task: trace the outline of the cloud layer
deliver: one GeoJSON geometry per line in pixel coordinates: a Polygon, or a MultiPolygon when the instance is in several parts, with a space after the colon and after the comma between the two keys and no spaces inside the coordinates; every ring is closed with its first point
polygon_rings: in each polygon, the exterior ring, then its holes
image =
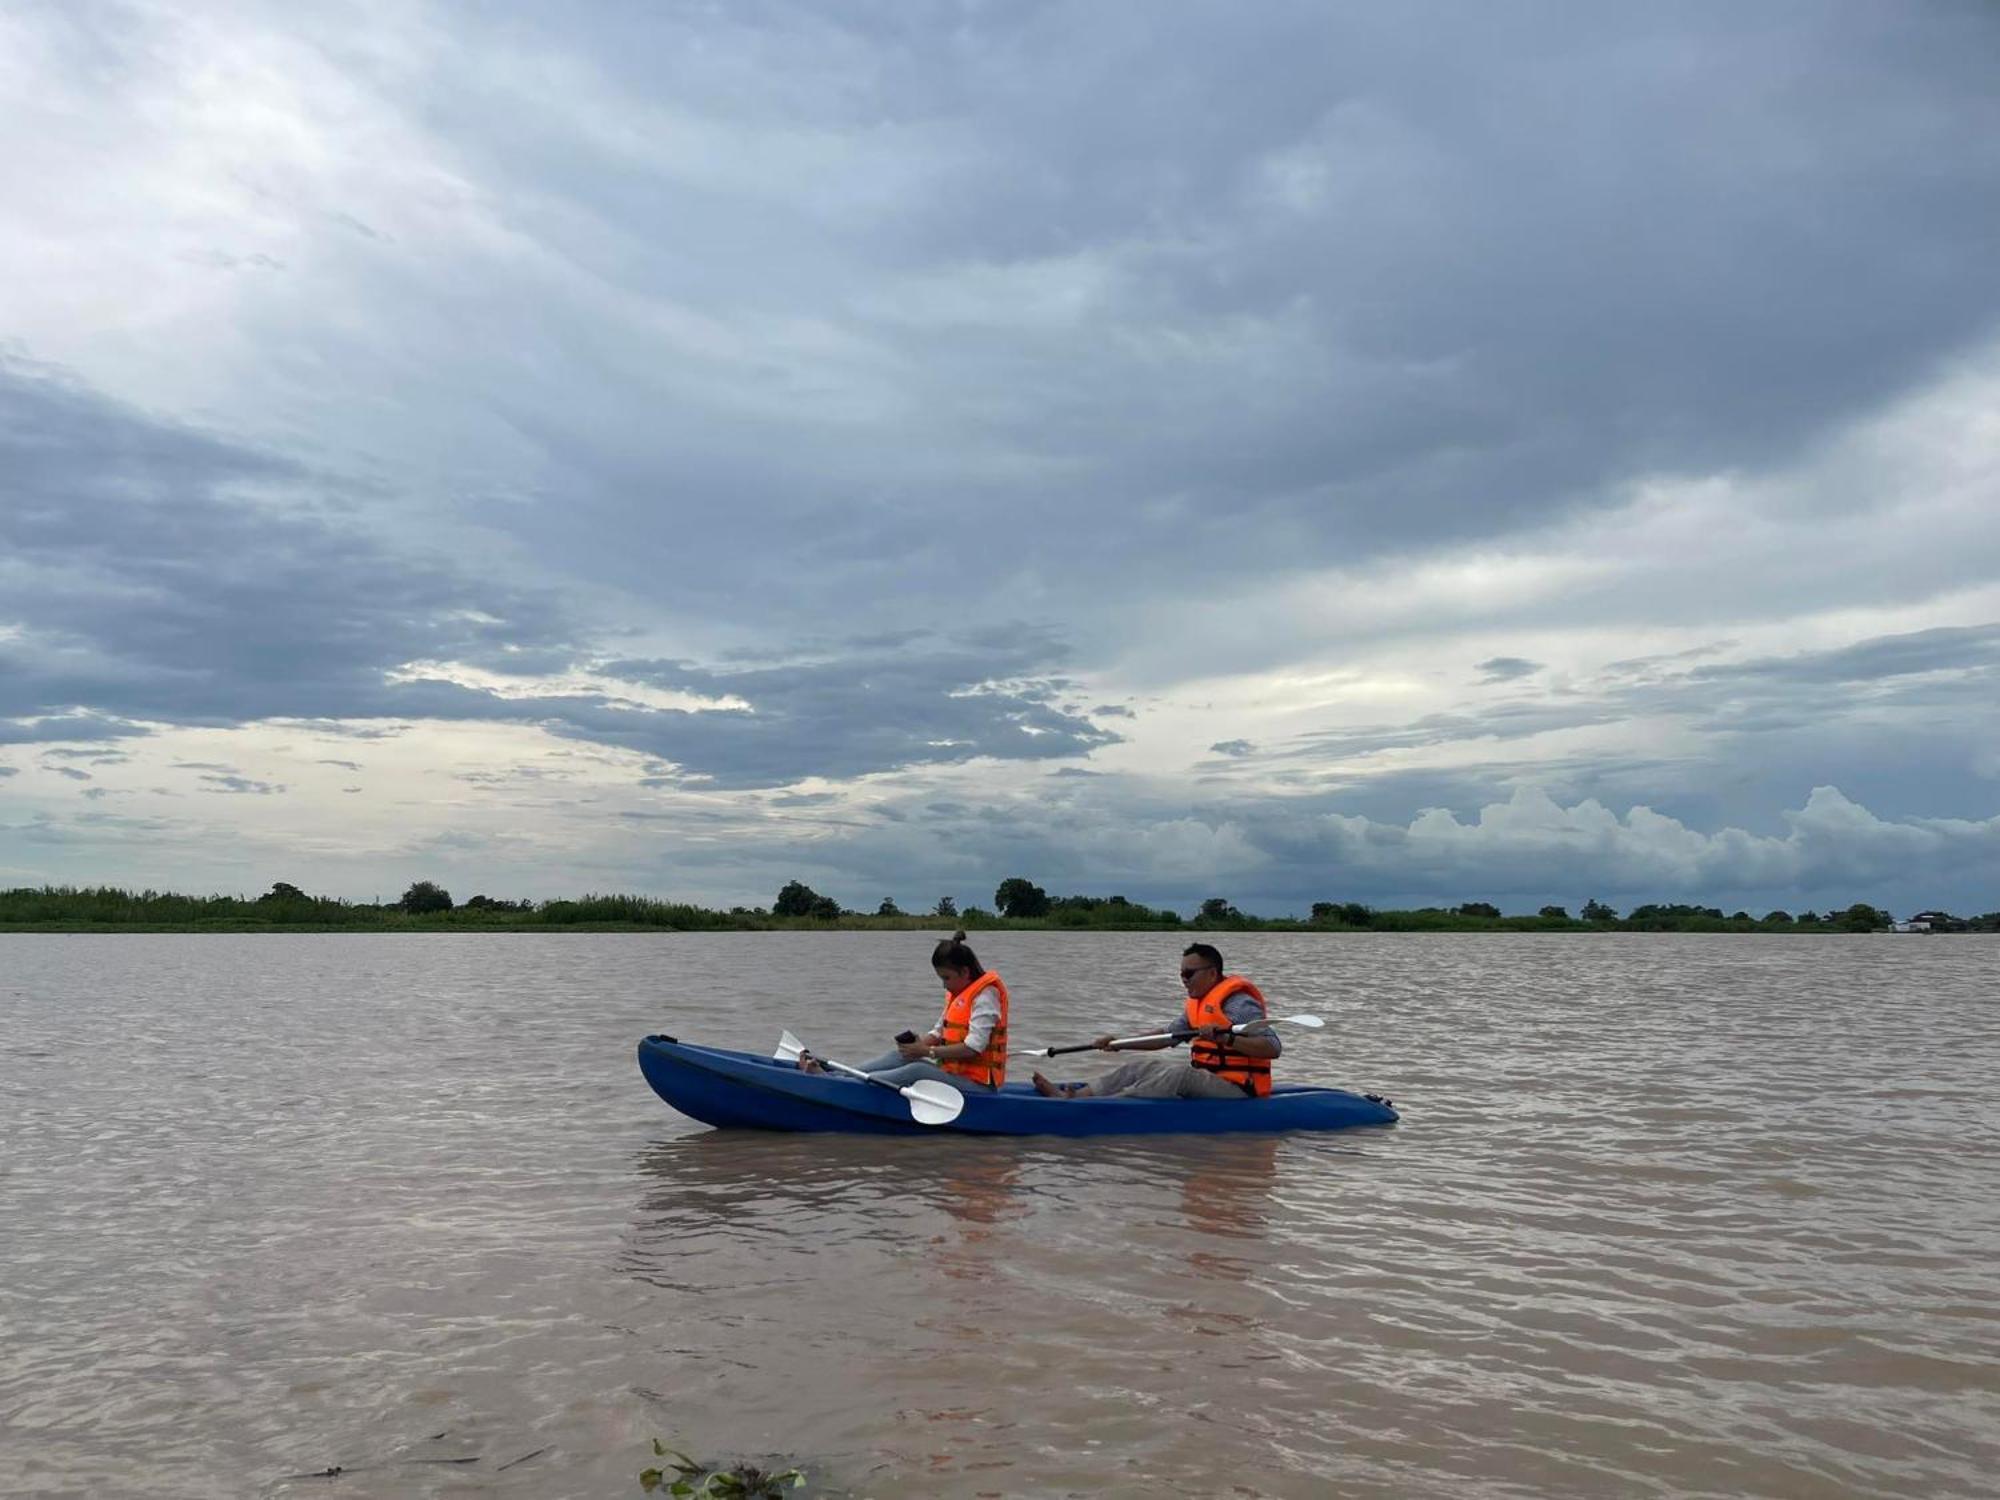
{"type": "Polygon", "coordinates": [[[1480,893],[1816,891],[2000,906],[1985,842],[1997,802],[2000,447],[2000,101],[1989,76],[2000,20],[1974,5],[1885,14],[1805,3],[1625,11],[1271,5],[1247,28],[1237,7],[1109,5],[651,8],[586,14],[334,0],[196,10],[140,1],[19,9],[0,28],[0,609],[0,874],[122,879],[149,860],[246,880],[274,815],[354,895],[429,861],[501,868],[533,890],[704,879],[697,897],[765,898],[788,861],[867,888],[1028,875],[1189,905],[1225,879],[1239,903],[1480,893]]]}

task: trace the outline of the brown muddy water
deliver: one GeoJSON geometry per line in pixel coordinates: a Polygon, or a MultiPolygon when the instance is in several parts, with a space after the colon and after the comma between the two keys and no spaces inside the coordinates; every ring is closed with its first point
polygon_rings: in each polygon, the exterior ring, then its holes
{"type": "MultiPolygon", "coordinates": [[[[1222,946],[1283,1008],[1324,1013],[1329,1030],[1290,1041],[1280,1075],[1391,1093],[1401,1126],[1315,1138],[1066,1142],[719,1134],[670,1112],[643,1084],[632,1048],[649,1031],[766,1051],[787,1026],[828,1055],[858,1061],[937,1010],[925,934],[0,936],[0,1495],[636,1497],[655,1435],[701,1455],[803,1462],[815,1493],[861,1496],[1733,1497],[1994,1496],[2000,1483],[2000,939],[1244,934],[1222,946]]],[[[1173,935],[984,934],[976,947],[1013,987],[1017,1046],[1151,1025],[1177,1005],[1173,935]]]]}

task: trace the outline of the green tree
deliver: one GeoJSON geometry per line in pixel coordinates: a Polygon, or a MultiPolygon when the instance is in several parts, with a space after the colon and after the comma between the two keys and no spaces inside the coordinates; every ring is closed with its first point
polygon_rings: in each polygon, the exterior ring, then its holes
{"type": "Polygon", "coordinates": [[[1763,920],[1764,924],[1776,926],[1783,925],[1791,925],[1794,920],[1790,913],[1782,909],[1774,909],[1766,914],[1763,920]]]}
{"type": "Polygon", "coordinates": [[[1496,919],[1500,917],[1501,913],[1498,907],[1486,902],[1466,902],[1455,908],[1456,914],[1461,916],[1496,919]]]}
{"type": "Polygon", "coordinates": [[[1568,921],[1570,917],[1565,907],[1551,904],[1542,906],[1537,914],[1543,919],[1568,921]]]}
{"type": "Polygon", "coordinates": [[[892,917],[903,915],[892,897],[884,897],[879,906],[876,915],[882,917],[892,917]]]}
{"type": "Polygon", "coordinates": [[[1202,902],[1197,919],[1205,922],[1220,923],[1241,920],[1241,913],[1227,899],[1219,897],[1211,897],[1202,902]]]}
{"type": "Polygon", "coordinates": [[[417,881],[406,889],[399,904],[404,911],[411,914],[420,914],[452,910],[454,904],[448,892],[432,881],[417,881]]]}
{"type": "Polygon", "coordinates": [[[954,897],[942,896],[938,901],[934,909],[933,915],[945,918],[954,918],[959,914],[954,897]]]}
{"type": "Polygon", "coordinates": [[[1032,919],[1046,916],[1052,908],[1050,898],[1042,888],[1021,877],[1011,877],[1002,881],[995,893],[996,908],[1002,916],[1012,919],[1032,919]]]}
{"type": "Polygon", "coordinates": [[[1593,898],[1586,902],[1581,912],[1581,919],[1588,922],[1599,923],[1608,923],[1618,920],[1618,914],[1615,909],[1593,898]]]}
{"type": "Polygon", "coordinates": [[[826,920],[837,919],[841,914],[839,904],[830,897],[822,896],[801,882],[794,880],[782,887],[772,907],[774,915],[782,917],[805,917],[826,920]]]}
{"type": "Polygon", "coordinates": [[[1353,927],[1369,927],[1374,914],[1371,908],[1360,902],[1337,903],[1323,901],[1312,903],[1310,919],[1315,924],[1327,925],[1338,924],[1353,927]]]}
{"type": "Polygon", "coordinates": [[[307,901],[311,899],[300,888],[287,882],[279,881],[263,896],[257,899],[261,902],[286,902],[307,901]]]}
{"type": "Polygon", "coordinates": [[[493,912],[516,912],[525,913],[534,911],[534,902],[529,899],[512,900],[489,897],[483,894],[477,894],[462,904],[467,909],[476,909],[493,912]]]}
{"type": "Polygon", "coordinates": [[[1726,921],[1723,911],[1716,907],[1677,903],[1646,903],[1632,909],[1626,918],[1627,924],[1657,931],[1683,930],[1693,926],[1698,930],[1701,924],[1726,921]]]}

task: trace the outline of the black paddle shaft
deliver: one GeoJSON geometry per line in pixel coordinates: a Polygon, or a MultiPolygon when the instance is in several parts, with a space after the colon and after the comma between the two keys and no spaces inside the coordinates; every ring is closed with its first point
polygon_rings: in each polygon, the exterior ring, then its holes
{"type": "MultiPolygon", "coordinates": [[[[1048,1048],[1039,1055],[1050,1057],[1083,1052],[1098,1050],[1094,1043],[1090,1043],[1048,1048]]],[[[1177,1046],[1182,1044],[1179,1039],[1172,1044],[1177,1046]]]]}

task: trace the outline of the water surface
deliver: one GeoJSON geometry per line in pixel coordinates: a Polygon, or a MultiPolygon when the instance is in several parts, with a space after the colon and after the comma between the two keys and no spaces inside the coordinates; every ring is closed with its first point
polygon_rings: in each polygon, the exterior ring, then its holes
{"type": "MultiPolygon", "coordinates": [[[[2000,1022],[2000,944],[1992,940],[1629,935],[1236,935],[1224,951],[1285,1009],[1319,1011],[1335,1024],[1290,1046],[1279,1075],[1392,1093],[1402,1126],[1316,1138],[1070,1142],[836,1138],[712,1132],[667,1110],[639,1078],[632,1045],[650,1031],[764,1051],[787,1026],[832,1057],[862,1058],[937,1009],[923,934],[0,936],[0,1494],[27,1495],[633,1496],[655,1434],[704,1454],[802,1458],[825,1491],[875,1496],[1212,1494],[1317,1497],[1990,1496],[2000,1465],[2000,1022]]],[[[1008,975],[1022,1045],[1152,1025],[1176,1006],[1172,935],[980,934],[981,956],[1008,975]]]]}

